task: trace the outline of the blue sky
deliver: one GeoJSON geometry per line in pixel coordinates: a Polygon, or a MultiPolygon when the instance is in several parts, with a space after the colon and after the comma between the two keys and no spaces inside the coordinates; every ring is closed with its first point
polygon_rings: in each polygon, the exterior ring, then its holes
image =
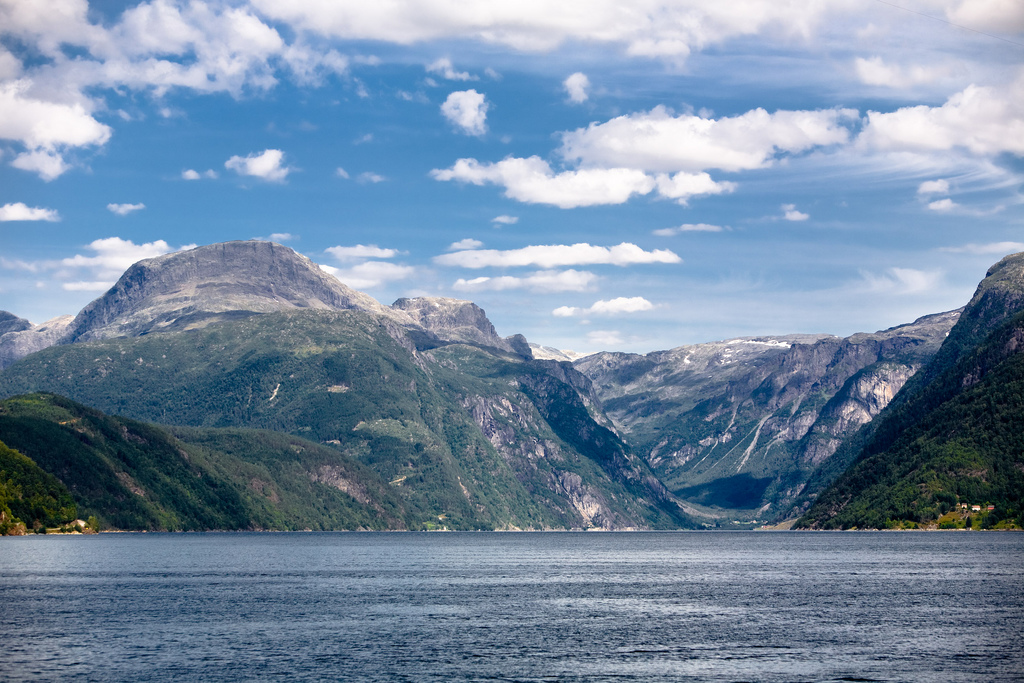
{"type": "Polygon", "coordinates": [[[0,0],[0,308],[37,322],[76,311],[108,288],[131,262],[193,245],[248,238],[274,239],[305,254],[345,282],[388,303],[401,296],[449,296],[477,301],[504,335],[521,332],[534,342],[568,349],[645,351],[738,336],[873,331],[964,304],[991,263],[1024,247],[1024,3],[1014,0],[655,1],[467,2],[420,0],[391,3],[155,0],[141,4],[76,0],[0,0]]]}

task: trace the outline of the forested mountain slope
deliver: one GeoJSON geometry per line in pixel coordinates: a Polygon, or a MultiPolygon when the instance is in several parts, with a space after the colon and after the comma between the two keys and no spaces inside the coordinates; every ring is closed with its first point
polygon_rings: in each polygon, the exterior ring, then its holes
{"type": "Polygon", "coordinates": [[[821,496],[797,525],[812,528],[886,527],[909,524],[939,525],[942,516],[958,504],[992,504],[995,510],[985,516],[988,525],[1011,519],[1021,526],[1024,488],[1024,352],[1024,253],[1005,258],[991,269],[933,361],[906,386],[902,394],[852,442],[858,446],[853,465],[821,496]]]}

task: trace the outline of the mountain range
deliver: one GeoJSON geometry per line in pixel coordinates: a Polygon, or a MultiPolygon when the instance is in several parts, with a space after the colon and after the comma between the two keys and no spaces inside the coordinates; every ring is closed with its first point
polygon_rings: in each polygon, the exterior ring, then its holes
{"type": "MultiPolygon", "coordinates": [[[[999,394],[1009,425],[1019,428],[1019,397],[991,378],[1015,372],[1014,316],[1024,308],[1024,255],[1009,257],[993,268],[965,309],[932,315],[891,329],[846,337],[799,335],[735,339],[644,354],[602,353],[584,356],[531,344],[520,335],[500,337],[482,309],[467,300],[425,297],[400,299],[390,307],[346,286],[289,248],[258,240],[211,245],[142,261],[128,269],[113,288],[78,313],[35,326],[9,313],[0,314],[0,396],[15,397],[0,403],[0,439],[65,484],[80,509],[115,528],[375,528],[420,529],[690,528],[739,521],[795,519],[810,527],[884,526],[896,519],[927,525],[950,497],[981,496],[974,488],[948,494],[955,476],[929,480],[934,496],[883,510],[882,502],[899,481],[863,475],[868,464],[906,447],[898,436],[923,428],[936,443],[948,443],[934,409],[999,394]],[[864,485],[876,487],[871,500],[858,498],[864,485]],[[970,385],[970,397],[948,387],[970,385]]],[[[998,466],[979,455],[976,464],[1002,505],[1001,518],[1012,519],[1020,512],[1016,474],[1022,451],[1015,446],[998,466]]]]}

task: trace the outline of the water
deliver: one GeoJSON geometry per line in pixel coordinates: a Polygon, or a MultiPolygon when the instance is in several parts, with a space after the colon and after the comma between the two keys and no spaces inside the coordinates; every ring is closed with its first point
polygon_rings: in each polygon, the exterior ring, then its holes
{"type": "Polygon", "coordinates": [[[692,532],[688,533],[412,534],[110,534],[88,537],[0,538],[0,680],[162,681],[169,680],[540,681],[1024,681],[1024,533],[790,533],[692,532]]]}

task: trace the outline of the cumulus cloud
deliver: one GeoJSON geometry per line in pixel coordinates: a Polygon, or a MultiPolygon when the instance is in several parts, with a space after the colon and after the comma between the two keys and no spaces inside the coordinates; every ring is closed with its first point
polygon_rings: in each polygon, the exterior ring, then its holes
{"type": "Polygon", "coordinates": [[[713,169],[736,171],[756,169],[770,165],[778,154],[795,154],[818,147],[847,143],[851,134],[844,124],[857,118],[857,111],[842,109],[807,111],[780,111],[770,114],[763,109],[751,110],[739,116],[713,119],[690,114],[675,116],[665,107],[659,106],[648,112],[620,116],[603,123],[592,123],[587,128],[563,133],[560,154],[568,160],[577,161],[585,167],[623,167],[670,173],[684,171],[692,173],[713,169]]]}
{"type": "Polygon", "coordinates": [[[944,179],[939,179],[931,181],[925,181],[920,184],[917,190],[917,193],[922,195],[933,194],[945,194],[949,192],[950,187],[948,181],[944,179]]]}
{"type": "Polygon", "coordinates": [[[1004,255],[1024,251],[1024,242],[1005,241],[1000,242],[981,244],[972,243],[957,247],[951,247],[941,248],[940,251],[955,253],[965,253],[975,255],[1004,255]]]}
{"type": "Polygon", "coordinates": [[[339,166],[335,171],[335,175],[341,178],[345,179],[349,179],[350,177],[349,173],[343,168],[339,166]]]}
{"type": "Polygon", "coordinates": [[[449,58],[440,58],[426,67],[426,72],[437,74],[448,80],[465,81],[478,80],[478,78],[466,72],[459,72],[454,69],[452,62],[449,58]]]}
{"type": "Polygon", "coordinates": [[[298,239],[298,236],[290,233],[273,233],[266,237],[254,237],[253,239],[257,240],[268,241],[277,243],[281,243],[298,239]]]}
{"type": "Polygon", "coordinates": [[[684,201],[692,194],[713,194],[729,191],[731,184],[716,183],[708,178],[653,177],[640,170],[625,168],[598,168],[573,170],[555,173],[547,162],[536,156],[525,158],[510,157],[496,163],[482,163],[474,159],[460,159],[449,169],[434,169],[430,177],[443,181],[454,180],[478,185],[491,184],[503,186],[507,197],[527,203],[549,204],[567,209],[588,206],[622,204],[635,195],[647,195],[657,188],[666,192],[668,196],[684,201]]]}
{"type": "Polygon", "coordinates": [[[402,265],[381,261],[368,261],[348,268],[339,269],[321,265],[320,267],[347,285],[356,289],[361,289],[377,287],[388,282],[406,279],[412,276],[416,271],[415,267],[402,265]]]}
{"type": "Polygon", "coordinates": [[[577,72],[572,74],[563,81],[563,85],[571,102],[578,103],[584,103],[589,97],[588,90],[590,86],[589,78],[581,72],[577,72]]]}
{"type": "Polygon", "coordinates": [[[557,317],[565,317],[598,315],[611,316],[623,314],[629,314],[651,310],[655,307],[651,302],[642,297],[618,297],[610,300],[599,300],[588,308],[583,308],[564,306],[554,309],[551,313],[557,317]]]}
{"type": "Polygon", "coordinates": [[[245,157],[233,156],[225,163],[225,167],[241,175],[255,177],[274,182],[283,182],[293,169],[283,165],[284,154],[281,150],[273,149],[268,149],[258,154],[254,153],[245,157]]]}
{"type": "Polygon", "coordinates": [[[182,179],[191,181],[195,180],[199,180],[203,178],[212,179],[218,178],[218,174],[213,170],[209,169],[201,173],[193,169],[185,169],[181,175],[182,179]]]}
{"type": "Polygon", "coordinates": [[[916,65],[905,67],[897,65],[886,64],[882,58],[877,56],[870,58],[855,58],[854,63],[855,74],[863,84],[883,86],[893,88],[906,88],[911,86],[931,83],[949,75],[950,68],[942,66],[926,66],[916,65]]]}
{"type": "Polygon", "coordinates": [[[462,130],[466,134],[478,136],[483,135],[486,131],[486,117],[489,106],[483,94],[472,89],[464,91],[457,91],[449,94],[446,100],[441,106],[442,114],[454,125],[462,130]]]}
{"type": "Polygon", "coordinates": [[[948,212],[953,210],[959,208],[959,204],[948,198],[939,200],[928,203],[928,209],[939,212],[948,212]]]}
{"type": "Polygon", "coordinates": [[[962,0],[954,6],[947,7],[946,14],[951,22],[969,27],[977,30],[1008,34],[1024,31],[1024,5],[1014,0],[962,0]]]}
{"type": "Polygon", "coordinates": [[[599,330],[595,330],[587,333],[587,340],[590,345],[600,348],[609,348],[624,345],[624,340],[619,331],[599,330]]]}
{"type": "Polygon", "coordinates": [[[294,28],[344,39],[389,41],[405,45],[432,40],[464,39],[502,45],[523,51],[550,51],[569,41],[622,45],[629,55],[683,59],[693,50],[737,36],[753,35],[769,29],[783,35],[808,37],[829,13],[846,10],[846,5],[831,3],[784,3],[761,0],[746,1],[741,12],[729,4],[701,2],[665,2],[661,0],[636,0],[627,6],[613,1],[571,0],[541,6],[528,3],[481,3],[465,6],[419,0],[409,3],[283,3],[272,0],[253,0],[253,4],[268,16],[287,22],[294,28]]]}
{"type": "Polygon", "coordinates": [[[784,220],[796,222],[804,221],[810,218],[809,214],[798,211],[795,204],[784,204],[780,206],[784,213],[782,217],[784,220]]]}
{"type": "Polygon", "coordinates": [[[526,276],[519,277],[513,276],[483,277],[468,279],[459,278],[453,285],[453,289],[460,291],[499,291],[521,289],[542,292],[555,292],[570,291],[579,292],[591,290],[598,279],[597,275],[588,271],[580,271],[572,269],[562,271],[552,270],[538,271],[526,276]]]}
{"type": "Polygon", "coordinates": [[[145,208],[145,204],[141,203],[137,203],[133,204],[129,203],[125,203],[119,204],[115,203],[111,203],[106,206],[108,210],[120,216],[125,216],[133,212],[141,210],[145,208]]]}
{"type": "Polygon", "coordinates": [[[38,207],[30,207],[23,203],[18,202],[16,203],[9,203],[0,207],[0,222],[19,221],[44,221],[55,222],[61,220],[57,210],[38,207]]]}
{"type": "Polygon", "coordinates": [[[465,238],[451,244],[448,248],[449,251],[456,251],[477,249],[483,246],[485,244],[478,240],[471,238],[465,238]]]}
{"type": "Polygon", "coordinates": [[[110,137],[111,129],[95,119],[81,102],[65,103],[47,101],[30,94],[34,81],[25,78],[0,83],[0,138],[15,141],[25,146],[26,151],[18,155],[12,165],[20,169],[38,173],[44,180],[53,180],[69,168],[62,156],[69,148],[104,145],[110,137]]]}
{"type": "Polygon", "coordinates": [[[727,228],[717,225],[701,223],[695,224],[683,224],[675,227],[652,230],[652,234],[666,237],[673,236],[687,232],[721,232],[727,228]]]}
{"type": "Polygon", "coordinates": [[[862,282],[860,286],[872,292],[877,293],[900,295],[909,295],[926,293],[934,290],[939,287],[945,274],[939,270],[927,271],[915,269],[894,267],[888,269],[883,273],[874,273],[867,271],[861,271],[862,282]]]}
{"type": "Polygon", "coordinates": [[[647,252],[631,242],[609,247],[596,246],[584,243],[569,245],[540,245],[511,250],[465,250],[435,257],[434,261],[440,265],[477,269],[487,267],[522,267],[535,266],[543,268],[551,268],[568,266],[605,264],[621,266],[658,263],[669,264],[681,263],[680,257],[670,250],[657,249],[647,252]]]}
{"type": "Polygon", "coordinates": [[[373,172],[368,171],[359,174],[357,177],[357,182],[365,184],[375,184],[384,182],[388,179],[384,176],[373,172]]]}
{"type": "Polygon", "coordinates": [[[871,150],[905,152],[940,152],[962,149],[979,156],[993,156],[1004,152],[1024,156],[1024,74],[1007,88],[970,86],[949,98],[942,106],[934,107],[923,105],[902,108],[890,113],[868,112],[866,125],[858,139],[859,144],[871,150]]]}
{"type": "Polygon", "coordinates": [[[506,225],[512,225],[517,223],[519,219],[518,217],[507,215],[499,215],[492,219],[493,224],[494,223],[506,225]]]}
{"type": "Polygon", "coordinates": [[[330,254],[340,261],[349,261],[370,258],[392,258],[400,253],[397,249],[383,248],[373,244],[369,245],[358,244],[353,246],[335,246],[326,249],[325,252],[330,254]]]}
{"type": "Polygon", "coordinates": [[[139,260],[158,256],[175,251],[195,248],[193,244],[174,249],[164,240],[141,244],[116,237],[93,240],[88,246],[93,255],[76,254],[72,257],[61,259],[57,265],[61,270],[61,275],[69,279],[61,285],[66,291],[101,291],[110,288],[124,271],[139,260]],[[73,280],[74,274],[86,276],[73,280]]]}

